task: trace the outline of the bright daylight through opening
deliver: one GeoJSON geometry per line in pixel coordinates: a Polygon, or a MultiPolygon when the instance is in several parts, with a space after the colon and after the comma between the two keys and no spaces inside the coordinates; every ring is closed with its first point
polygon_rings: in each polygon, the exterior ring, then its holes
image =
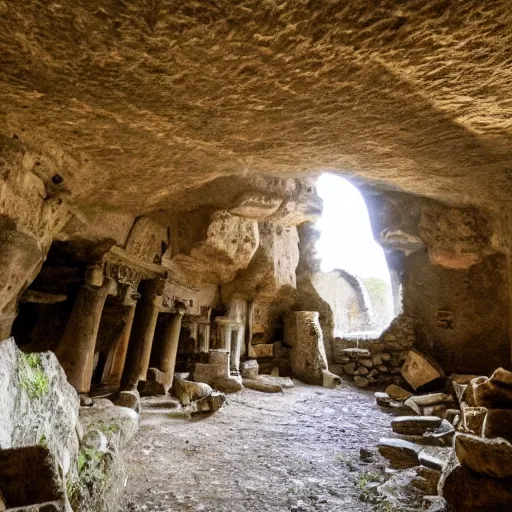
{"type": "Polygon", "coordinates": [[[354,303],[335,313],[335,336],[362,331],[378,334],[387,326],[393,317],[393,302],[390,276],[383,249],[374,240],[366,204],[359,190],[348,181],[338,176],[325,173],[317,180],[317,190],[324,203],[323,214],[316,226],[321,235],[316,247],[321,261],[321,270],[326,273],[338,272],[343,279],[349,281],[360,292],[358,297],[354,297],[354,303]]]}

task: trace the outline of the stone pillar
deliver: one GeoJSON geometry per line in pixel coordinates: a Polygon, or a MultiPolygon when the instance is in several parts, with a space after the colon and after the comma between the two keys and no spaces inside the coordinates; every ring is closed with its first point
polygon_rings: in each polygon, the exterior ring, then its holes
{"type": "Polygon", "coordinates": [[[234,344],[233,343],[233,336],[231,336],[230,357],[230,373],[236,375],[240,375],[240,363],[241,345],[243,330],[241,326],[235,328],[231,327],[231,333],[236,333],[234,344]]]}
{"type": "Polygon", "coordinates": [[[125,308],[124,319],[124,327],[118,338],[111,349],[106,362],[102,378],[102,384],[107,385],[105,386],[119,387],[120,385],[126,358],[130,336],[135,315],[136,303],[134,300],[132,305],[125,308]]]}
{"type": "Polygon", "coordinates": [[[159,368],[165,375],[165,380],[166,388],[168,389],[172,386],[178,348],[178,347],[183,315],[183,311],[177,311],[179,313],[171,314],[165,325],[161,340],[159,368]]]}
{"type": "Polygon", "coordinates": [[[148,281],[143,284],[142,296],[137,305],[127,351],[126,361],[121,381],[121,389],[125,390],[132,389],[136,389],[139,380],[145,380],[149,364],[159,309],[161,305],[161,296],[163,292],[164,280],[156,279],[157,280],[148,281]]]}
{"type": "Polygon", "coordinates": [[[208,321],[200,320],[198,323],[198,352],[208,352],[210,343],[210,322],[208,321]]]}
{"type": "Polygon", "coordinates": [[[69,383],[80,393],[88,393],[90,389],[93,370],[93,362],[98,331],[104,304],[108,294],[112,292],[115,282],[107,279],[98,288],[85,282],[80,289],[70,317],[67,324],[62,338],[56,350],[56,355],[67,376],[69,383]]]}

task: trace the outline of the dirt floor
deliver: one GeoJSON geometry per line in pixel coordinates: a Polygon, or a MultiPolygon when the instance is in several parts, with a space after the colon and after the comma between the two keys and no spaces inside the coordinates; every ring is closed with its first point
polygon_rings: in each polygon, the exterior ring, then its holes
{"type": "Polygon", "coordinates": [[[353,511],[388,510],[368,501],[368,489],[383,471],[382,465],[361,461],[360,447],[374,450],[379,437],[391,435],[391,413],[381,409],[375,403],[373,393],[351,388],[332,390],[296,383],[296,387],[281,394],[268,394],[247,390],[228,397],[228,403],[216,414],[200,420],[169,419],[164,410],[145,410],[142,414],[141,429],[128,448],[128,482],[120,511],[202,511],[207,512],[230,511],[293,511],[297,512],[320,511],[353,511]]]}

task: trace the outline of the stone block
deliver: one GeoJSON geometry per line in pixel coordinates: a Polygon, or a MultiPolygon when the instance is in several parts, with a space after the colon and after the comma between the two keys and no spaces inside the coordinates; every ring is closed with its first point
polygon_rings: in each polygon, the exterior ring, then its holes
{"type": "Polygon", "coordinates": [[[342,385],[341,378],[328,370],[324,370],[322,371],[323,379],[323,387],[331,389],[335,389],[341,387],[342,385]]]}
{"type": "Polygon", "coordinates": [[[248,378],[252,379],[257,377],[259,372],[259,366],[257,360],[252,359],[241,362],[240,366],[241,374],[243,378],[248,378]]]}
{"type": "Polygon", "coordinates": [[[253,345],[252,348],[253,357],[257,359],[264,358],[272,358],[274,355],[274,344],[260,344],[258,345],[253,345]]]}
{"type": "Polygon", "coordinates": [[[394,384],[390,384],[386,389],[386,393],[390,396],[391,399],[396,400],[406,400],[412,396],[414,394],[406,390],[401,387],[394,384]]]}
{"type": "Polygon", "coordinates": [[[140,412],[140,396],[138,391],[120,391],[115,401],[115,404],[121,407],[126,407],[134,410],[138,415],[140,412]]]}
{"type": "Polygon", "coordinates": [[[223,393],[229,394],[238,392],[243,390],[242,379],[238,378],[222,378],[224,379],[219,379],[212,382],[211,385],[214,389],[223,393]]]}
{"type": "Polygon", "coordinates": [[[268,393],[279,393],[283,391],[283,388],[278,384],[271,383],[259,378],[249,379],[244,378],[242,382],[244,387],[257,391],[268,393]]]}
{"type": "Polygon", "coordinates": [[[401,370],[402,375],[411,387],[415,390],[422,386],[442,377],[443,373],[439,366],[434,362],[426,357],[415,349],[412,349],[407,352],[406,358],[401,370]]]}
{"type": "Polygon", "coordinates": [[[441,426],[442,419],[435,416],[403,416],[394,419],[391,424],[392,430],[396,433],[404,435],[414,435],[421,436],[429,430],[435,429],[441,426]]]}
{"type": "Polygon", "coordinates": [[[449,464],[449,467],[442,474],[438,487],[439,493],[448,503],[450,512],[509,512],[512,501],[512,479],[499,479],[488,477],[484,475],[477,474],[458,464],[449,464]]]}
{"type": "Polygon", "coordinates": [[[51,510],[57,512],[64,512],[66,508],[66,501],[63,484],[54,457],[46,447],[38,445],[4,450],[0,450],[0,480],[1,492],[6,510],[34,511],[51,510]]]}
{"type": "Polygon", "coordinates": [[[217,349],[208,351],[208,362],[211,364],[222,364],[227,367],[229,363],[229,351],[221,349],[217,349]]]}
{"type": "Polygon", "coordinates": [[[505,369],[497,369],[489,379],[481,377],[472,380],[471,384],[474,396],[474,402],[476,407],[485,407],[489,409],[512,409],[512,385],[508,384],[510,379],[509,374],[505,369]]]}
{"type": "Polygon", "coordinates": [[[423,448],[418,457],[421,464],[425,466],[440,472],[444,470],[451,457],[453,453],[453,449],[450,447],[427,446],[423,448]]]}
{"type": "Polygon", "coordinates": [[[361,388],[365,388],[368,387],[369,383],[369,380],[365,377],[358,375],[357,374],[354,378],[354,383],[357,387],[361,388]]]}
{"type": "Polygon", "coordinates": [[[379,451],[382,456],[389,460],[391,466],[395,469],[405,469],[419,465],[419,460],[418,456],[422,449],[422,447],[410,442],[400,439],[384,438],[379,441],[377,446],[379,451]]]}
{"type": "Polygon", "coordinates": [[[495,439],[488,439],[466,434],[459,433],[455,436],[454,449],[460,464],[478,473],[486,475],[495,478],[512,478],[512,444],[504,439],[499,438],[495,439]]]}
{"type": "Polygon", "coordinates": [[[392,401],[388,394],[384,392],[376,392],[374,394],[377,404],[382,407],[391,407],[391,401],[392,401]]]}
{"type": "Polygon", "coordinates": [[[495,438],[500,437],[512,442],[512,410],[490,409],[484,417],[482,428],[482,436],[486,438],[495,438]]]}
{"type": "Polygon", "coordinates": [[[229,369],[227,364],[221,363],[196,363],[194,369],[194,381],[199,382],[204,382],[209,384],[217,380],[225,379],[229,377],[229,369]]]}
{"type": "Polygon", "coordinates": [[[342,350],[343,354],[353,360],[361,358],[371,358],[371,354],[369,350],[365,349],[355,348],[347,348],[342,350]]]}
{"type": "Polygon", "coordinates": [[[471,433],[477,435],[482,435],[483,425],[486,416],[488,411],[486,408],[480,407],[469,407],[463,406],[461,411],[462,417],[462,423],[461,428],[464,432],[471,433]]]}

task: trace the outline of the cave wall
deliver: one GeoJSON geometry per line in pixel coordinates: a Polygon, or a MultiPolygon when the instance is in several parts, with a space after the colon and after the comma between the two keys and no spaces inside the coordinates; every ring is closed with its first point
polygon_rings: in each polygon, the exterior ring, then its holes
{"type": "Polygon", "coordinates": [[[400,284],[403,297],[403,312],[415,319],[419,347],[433,355],[448,373],[453,372],[489,374],[498,366],[511,367],[510,316],[510,234],[498,213],[474,209],[454,207],[424,198],[398,192],[366,191],[364,193],[368,206],[375,239],[384,247],[389,266],[400,284]]]}

